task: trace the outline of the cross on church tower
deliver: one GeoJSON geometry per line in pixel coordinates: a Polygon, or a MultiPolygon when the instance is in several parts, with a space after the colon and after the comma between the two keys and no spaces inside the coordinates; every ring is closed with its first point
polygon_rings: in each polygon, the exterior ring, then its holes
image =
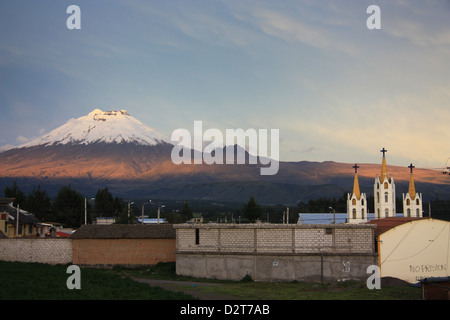
{"type": "Polygon", "coordinates": [[[385,153],[388,151],[383,147],[383,149],[379,151],[383,153],[383,159],[385,157],[385,153]]]}
{"type": "Polygon", "coordinates": [[[352,167],[355,169],[355,175],[357,173],[357,169],[360,167],[355,163],[356,164],[352,167]]]}
{"type": "Polygon", "coordinates": [[[412,163],[407,167],[410,168],[410,172],[412,175],[413,171],[413,167],[414,168],[416,167],[412,165],[412,163]]]}

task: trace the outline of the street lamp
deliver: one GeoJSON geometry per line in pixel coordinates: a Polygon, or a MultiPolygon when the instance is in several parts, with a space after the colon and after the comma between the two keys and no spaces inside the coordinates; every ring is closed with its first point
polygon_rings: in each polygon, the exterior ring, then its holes
{"type": "MultiPolygon", "coordinates": [[[[87,197],[85,197],[84,200],[85,200],[84,203],[84,213],[85,223],[83,224],[87,225],[87,197]]],[[[96,199],[94,198],[90,198],[91,201],[96,199]]]]}
{"type": "Polygon", "coordinates": [[[162,206],[158,206],[158,213],[157,220],[157,224],[160,224],[160,209],[165,207],[165,205],[160,205],[162,206]]]}
{"type": "Polygon", "coordinates": [[[130,206],[135,203],[133,202],[128,202],[128,218],[130,218],[130,206]]]}
{"type": "Polygon", "coordinates": [[[147,204],[151,204],[151,200],[150,200],[147,202],[142,203],[142,207],[141,218],[141,223],[144,224],[144,206],[147,204]]]}
{"type": "MultiPolygon", "coordinates": [[[[335,221],[335,209],[333,207],[329,207],[330,211],[330,215],[331,214],[331,210],[333,210],[333,224],[337,223],[335,221]]],[[[331,221],[331,216],[330,219],[331,221]]]]}

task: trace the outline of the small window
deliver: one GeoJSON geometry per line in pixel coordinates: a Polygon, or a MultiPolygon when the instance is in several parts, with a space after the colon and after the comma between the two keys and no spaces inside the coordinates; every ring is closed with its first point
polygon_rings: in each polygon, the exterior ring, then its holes
{"type": "Polygon", "coordinates": [[[331,228],[325,228],[325,234],[328,235],[332,235],[333,233],[333,229],[331,228]]]}
{"type": "Polygon", "coordinates": [[[195,230],[195,244],[198,245],[199,245],[199,230],[197,227],[195,230]]]}

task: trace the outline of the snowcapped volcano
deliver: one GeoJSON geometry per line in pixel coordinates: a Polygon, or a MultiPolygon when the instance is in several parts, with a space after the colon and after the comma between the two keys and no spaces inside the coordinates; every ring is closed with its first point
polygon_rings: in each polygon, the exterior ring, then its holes
{"type": "Polygon", "coordinates": [[[142,145],[155,145],[159,143],[171,143],[164,135],[145,125],[140,121],[130,115],[126,110],[110,111],[103,111],[99,109],[95,109],[87,115],[76,119],[71,119],[63,125],[44,135],[18,147],[20,148],[39,145],[43,145],[78,144],[87,144],[103,142],[110,143],[132,143],[142,145]]]}

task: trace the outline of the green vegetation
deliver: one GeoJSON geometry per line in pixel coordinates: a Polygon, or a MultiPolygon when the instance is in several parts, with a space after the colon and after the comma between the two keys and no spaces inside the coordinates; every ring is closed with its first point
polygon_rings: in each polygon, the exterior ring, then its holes
{"type": "Polygon", "coordinates": [[[167,291],[163,289],[136,282],[130,279],[121,277],[117,272],[110,270],[106,270],[81,268],[81,289],[68,289],[66,283],[71,274],[67,273],[67,266],[32,263],[8,262],[0,261],[0,300],[119,300],[182,300],[193,299],[193,297],[183,293],[167,291]]]}
{"type": "Polygon", "coordinates": [[[81,268],[81,289],[68,289],[65,283],[71,274],[67,274],[67,266],[32,263],[8,262],[0,261],[0,300],[142,300],[191,300],[196,298],[181,291],[188,291],[192,294],[198,293],[204,296],[217,294],[243,300],[418,300],[422,298],[420,288],[409,286],[385,286],[378,290],[369,290],[364,282],[353,281],[326,283],[286,282],[255,282],[248,277],[239,281],[229,281],[205,279],[196,279],[189,277],[183,277],[175,275],[175,263],[160,263],[154,266],[130,269],[120,268],[108,270],[81,268]],[[131,280],[131,278],[175,280],[179,282],[172,286],[170,291],[131,280]],[[215,284],[202,286],[198,285],[193,286],[192,282],[215,284]]]}
{"type": "MultiPolygon", "coordinates": [[[[182,223],[190,219],[194,216],[201,216],[204,222],[226,222],[247,223],[259,219],[264,222],[277,223],[283,223],[286,217],[287,207],[289,207],[289,223],[297,223],[298,213],[330,213],[332,207],[336,213],[346,213],[347,192],[340,197],[311,199],[307,202],[299,201],[294,205],[287,206],[283,204],[269,205],[261,205],[263,199],[251,196],[249,201],[245,203],[207,200],[180,200],[152,199],[151,205],[144,207],[144,214],[150,218],[157,218],[157,206],[161,206],[161,218],[165,219],[170,223],[182,223]]],[[[50,198],[47,191],[38,186],[26,194],[20,189],[15,181],[11,186],[5,186],[4,191],[5,198],[15,198],[14,205],[20,204],[20,208],[32,212],[41,222],[56,222],[63,223],[65,227],[79,228],[84,222],[84,196],[70,186],[61,186],[55,198],[50,198]]],[[[87,220],[89,224],[97,217],[116,217],[117,223],[136,223],[136,218],[140,218],[142,214],[142,205],[148,203],[148,199],[134,199],[130,204],[130,215],[127,202],[117,196],[113,196],[106,187],[97,191],[94,202],[87,199],[87,220]]],[[[441,200],[437,199],[431,201],[432,217],[438,219],[450,221],[450,200],[441,200]]],[[[373,195],[367,195],[368,212],[373,212],[373,195]]],[[[396,198],[397,212],[403,212],[401,198],[396,198]]],[[[425,216],[429,216],[429,202],[424,202],[423,207],[425,216]]],[[[315,188],[311,186],[307,188],[315,188]]],[[[201,190],[197,190],[200,194],[201,190]]]]}
{"type": "Polygon", "coordinates": [[[324,283],[292,282],[260,282],[252,281],[250,277],[245,277],[240,281],[229,281],[213,279],[208,279],[179,276],[175,274],[175,263],[160,263],[154,266],[136,269],[115,269],[119,274],[124,277],[171,280],[184,282],[187,285],[177,284],[177,290],[189,289],[192,293],[192,290],[204,293],[219,294],[245,300],[422,300],[422,294],[420,288],[407,285],[397,286],[384,286],[379,290],[375,289],[371,290],[367,288],[365,282],[352,280],[341,282],[324,283]],[[205,282],[217,284],[213,286],[190,286],[192,282],[200,283],[205,282]]]}

